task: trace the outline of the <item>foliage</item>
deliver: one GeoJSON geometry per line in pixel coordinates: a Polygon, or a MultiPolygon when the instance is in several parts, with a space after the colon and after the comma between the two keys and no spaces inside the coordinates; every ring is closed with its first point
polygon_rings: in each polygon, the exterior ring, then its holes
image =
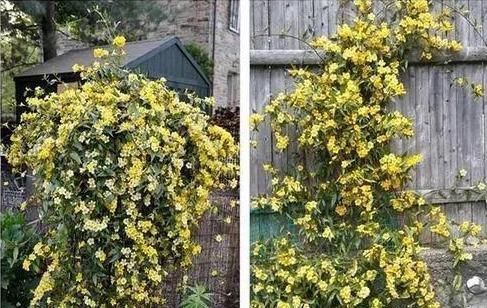
{"type": "Polygon", "coordinates": [[[354,0],[358,17],[351,23],[339,26],[336,34],[329,38],[315,38],[312,44],[325,59],[318,70],[297,69],[290,72],[296,81],[294,90],[287,94],[280,94],[266,106],[264,114],[256,114],[251,117],[252,126],[256,127],[267,117],[270,123],[278,149],[296,157],[295,165],[287,171],[264,166],[272,177],[272,192],[255,200],[254,207],[271,209],[290,217],[299,230],[299,241],[291,241],[287,235],[254,245],[252,256],[252,307],[439,307],[432,286],[426,263],[420,257],[419,235],[427,228],[445,241],[454,257],[455,265],[472,257],[463,250],[466,237],[478,235],[480,227],[471,223],[462,224],[460,237],[453,238],[450,226],[444,213],[437,207],[427,204],[423,197],[404,188],[410,179],[409,173],[421,160],[420,155],[392,153],[388,145],[395,138],[411,138],[414,134],[412,121],[397,111],[391,111],[388,105],[393,100],[405,94],[406,90],[400,79],[401,71],[407,67],[407,59],[411,52],[419,49],[423,58],[431,59],[435,52],[453,52],[462,49],[458,42],[444,38],[453,28],[448,10],[432,14],[428,0],[405,0],[385,1],[388,19],[373,14],[371,0],[354,0]],[[401,216],[404,224],[398,226],[383,217],[401,216]],[[295,129],[295,140],[289,138],[289,128],[295,129]]]}
{"type": "Polygon", "coordinates": [[[5,212],[0,214],[1,241],[0,244],[0,253],[2,273],[1,278],[1,285],[2,289],[1,296],[1,307],[27,307],[30,299],[32,298],[31,292],[39,280],[39,276],[34,273],[25,271],[22,267],[23,262],[39,239],[33,228],[27,224],[22,213],[5,212]]]}
{"type": "Polygon", "coordinates": [[[207,291],[206,286],[196,285],[193,287],[188,287],[189,292],[184,299],[181,305],[184,308],[207,308],[211,307],[212,302],[211,298],[213,294],[207,291]]]}
{"type": "Polygon", "coordinates": [[[5,0],[0,0],[0,22],[2,26],[0,33],[0,45],[2,67],[1,76],[1,108],[2,124],[7,116],[12,117],[15,110],[15,87],[13,77],[27,66],[36,63],[39,57],[39,49],[37,45],[37,41],[39,37],[37,32],[32,32],[29,30],[35,28],[34,22],[30,16],[15,8],[11,3],[5,0]]]}
{"type": "Polygon", "coordinates": [[[107,36],[103,34],[107,31],[104,24],[100,22],[98,14],[94,13],[95,10],[102,12],[111,20],[124,22],[117,24],[116,30],[121,33],[130,40],[144,39],[148,33],[156,29],[159,25],[160,21],[168,18],[162,9],[160,4],[153,0],[145,1],[117,1],[115,2],[106,0],[86,1],[48,1],[38,0],[28,1],[10,0],[16,10],[20,11],[29,16],[35,21],[36,28],[31,29],[27,29],[20,27],[15,27],[22,31],[29,31],[24,33],[32,34],[41,27],[47,10],[48,2],[54,2],[55,8],[55,22],[61,30],[66,30],[70,38],[93,44],[97,44],[110,43],[106,40],[107,36]]]}
{"type": "Polygon", "coordinates": [[[208,79],[212,80],[213,78],[213,71],[214,63],[209,57],[206,51],[196,44],[195,43],[191,43],[186,45],[185,46],[186,49],[196,61],[203,71],[208,78],[208,79]]]}
{"type": "Polygon", "coordinates": [[[167,10],[163,8],[160,2],[156,0],[140,1],[125,1],[94,0],[92,1],[60,1],[58,4],[59,9],[66,16],[63,20],[63,24],[72,38],[97,45],[108,43],[105,26],[99,22],[99,18],[94,14],[94,10],[99,11],[106,15],[109,20],[114,21],[119,21],[116,25],[116,31],[124,35],[130,41],[146,39],[147,34],[152,32],[158,28],[161,21],[170,18],[167,14],[167,10]]]}
{"type": "Polygon", "coordinates": [[[167,88],[164,79],[151,80],[144,76],[128,72],[119,66],[126,38],[115,37],[112,50],[95,49],[94,54],[102,60],[87,68],[76,65],[73,70],[80,71],[84,82],[81,88],[30,98],[27,102],[32,111],[22,115],[22,123],[14,132],[8,155],[9,162],[17,168],[30,168],[37,178],[35,196],[40,202],[41,216],[47,227],[46,236],[23,265],[27,269],[42,264],[48,265],[34,293],[32,305],[63,307],[83,306],[90,307],[116,306],[120,303],[130,306],[147,306],[162,305],[164,292],[160,285],[175,267],[189,267],[193,258],[202,248],[191,240],[191,234],[202,216],[210,206],[208,196],[212,190],[224,186],[218,180],[220,176],[232,174],[236,167],[222,161],[236,153],[237,149],[232,136],[220,127],[209,124],[207,115],[195,106],[212,98],[203,99],[188,95],[188,103],[181,101],[177,93],[167,88]]]}

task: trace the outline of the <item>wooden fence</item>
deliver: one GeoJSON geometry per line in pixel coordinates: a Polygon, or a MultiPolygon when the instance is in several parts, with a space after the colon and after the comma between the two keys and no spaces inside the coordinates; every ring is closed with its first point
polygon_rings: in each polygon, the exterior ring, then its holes
{"type": "MultiPolygon", "coordinates": [[[[451,57],[439,57],[427,63],[412,59],[408,71],[403,75],[408,94],[391,106],[414,119],[416,136],[409,140],[397,140],[392,146],[396,152],[421,153],[424,161],[413,173],[411,188],[424,192],[441,189],[441,193],[434,194],[429,198],[433,203],[440,204],[451,218],[458,220],[471,220],[487,227],[487,204],[475,194],[466,194],[451,190],[452,186],[467,187],[487,178],[487,99],[474,100],[467,90],[451,85],[455,77],[465,77],[475,83],[482,83],[487,89],[487,48],[481,36],[487,37],[487,1],[475,0],[437,0],[436,7],[459,6],[463,3],[470,12],[469,20],[475,20],[484,27],[476,29],[460,16],[455,19],[456,31],[450,35],[466,47],[462,52],[451,57]],[[456,177],[459,169],[467,169],[468,173],[460,182],[456,177]]],[[[335,32],[337,24],[351,20],[354,14],[347,1],[335,0],[253,0],[251,4],[251,74],[250,78],[251,112],[260,112],[273,96],[280,92],[292,89],[293,81],[287,74],[290,65],[314,66],[320,61],[313,52],[307,51],[305,40],[312,36],[330,35],[335,32]]],[[[287,153],[277,153],[268,122],[263,124],[259,132],[253,133],[253,139],[258,142],[257,148],[251,150],[251,196],[268,192],[270,179],[263,170],[262,163],[269,163],[285,169],[292,166],[292,157],[287,153]]],[[[271,213],[253,211],[251,218],[251,239],[276,234],[287,220],[271,213]]],[[[434,242],[435,238],[429,233],[423,238],[426,243],[434,242]]]]}

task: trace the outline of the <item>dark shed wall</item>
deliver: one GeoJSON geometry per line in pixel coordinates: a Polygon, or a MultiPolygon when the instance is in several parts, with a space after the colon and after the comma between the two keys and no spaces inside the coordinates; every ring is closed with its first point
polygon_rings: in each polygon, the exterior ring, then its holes
{"type": "Polygon", "coordinates": [[[23,112],[27,111],[25,104],[27,98],[33,96],[33,90],[37,87],[42,88],[45,92],[47,94],[57,91],[57,85],[60,83],[56,80],[62,80],[62,82],[67,83],[80,81],[80,77],[78,73],[67,73],[65,74],[60,74],[56,76],[52,75],[48,76],[35,76],[19,77],[15,78],[16,106],[16,119],[18,123],[20,121],[20,117],[23,112]]]}
{"type": "Polygon", "coordinates": [[[177,44],[176,44],[166,48],[134,65],[132,68],[129,64],[129,68],[141,72],[152,78],[158,78],[162,77],[166,78],[170,87],[181,90],[187,89],[194,91],[201,96],[209,96],[209,84],[183,52],[177,44]]]}

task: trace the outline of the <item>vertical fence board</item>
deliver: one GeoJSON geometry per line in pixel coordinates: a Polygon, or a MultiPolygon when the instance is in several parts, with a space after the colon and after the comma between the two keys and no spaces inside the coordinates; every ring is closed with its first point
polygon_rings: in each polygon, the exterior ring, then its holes
{"type": "Polygon", "coordinates": [[[329,36],[329,23],[328,25],[329,18],[330,4],[328,0],[313,0],[313,28],[315,32],[315,35],[329,36]]]}
{"type": "MultiPolygon", "coordinates": [[[[298,30],[299,36],[302,40],[306,40],[315,35],[315,31],[314,24],[315,16],[314,5],[313,0],[303,0],[301,1],[296,1],[298,5],[298,15],[302,17],[298,19],[298,30]]],[[[309,47],[305,43],[300,41],[299,46],[300,49],[306,49],[309,47]]]]}
{"type": "Polygon", "coordinates": [[[268,0],[255,0],[251,2],[251,12],[252,12],[250,28],[252,35],[250,42],[253,49],[269,49],[269,44],[267,36],[269,32],[269,28],[268,7],[268,0]]]}
{"type": "MultiPolygon", "coordinates": [[[[484,146],[483,141],[485,136],[483,134],[483,110],[482,99],[475,99],[465,103],[471,106],[472,110],[471,112],[472,118],[470,119],[471,123],[469,132],[472,141],[471,144],[471,164],[472,180],[476,181],[484,176],[485,164],[483,157],[484,146]]],[[[482,65],[473,67],[472,78],[475,83],[483,83],[483,69],[482,65]]],[[[472,185],[477,183],[471,182],[472,185]]]]}

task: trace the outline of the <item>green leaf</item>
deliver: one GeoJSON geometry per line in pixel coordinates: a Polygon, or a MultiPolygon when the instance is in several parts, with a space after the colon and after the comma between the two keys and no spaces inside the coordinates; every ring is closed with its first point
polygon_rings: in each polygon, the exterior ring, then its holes
{"type": "Polygon", "coordinates": [[[19,248],[17,247],[15,247],[13,251],[13,259],[12,263],[16,263],[18,259],[19,253],[19,248]]]}
{"type": "Polygon", "coordinates": [[[463,280],[461,275],[457,274],[456,273],[453,283],[454,289],[458,291],[459,290],[462,288],[462,280],[463,280]]]}
{"type": "Polygon", "coordinates": [[[81,161],[80,155],[79,157],[78,153],[74,152],[71,152],[70,155],[70,157],[74,160],[79,164],[83,163],[81,161]]]}

